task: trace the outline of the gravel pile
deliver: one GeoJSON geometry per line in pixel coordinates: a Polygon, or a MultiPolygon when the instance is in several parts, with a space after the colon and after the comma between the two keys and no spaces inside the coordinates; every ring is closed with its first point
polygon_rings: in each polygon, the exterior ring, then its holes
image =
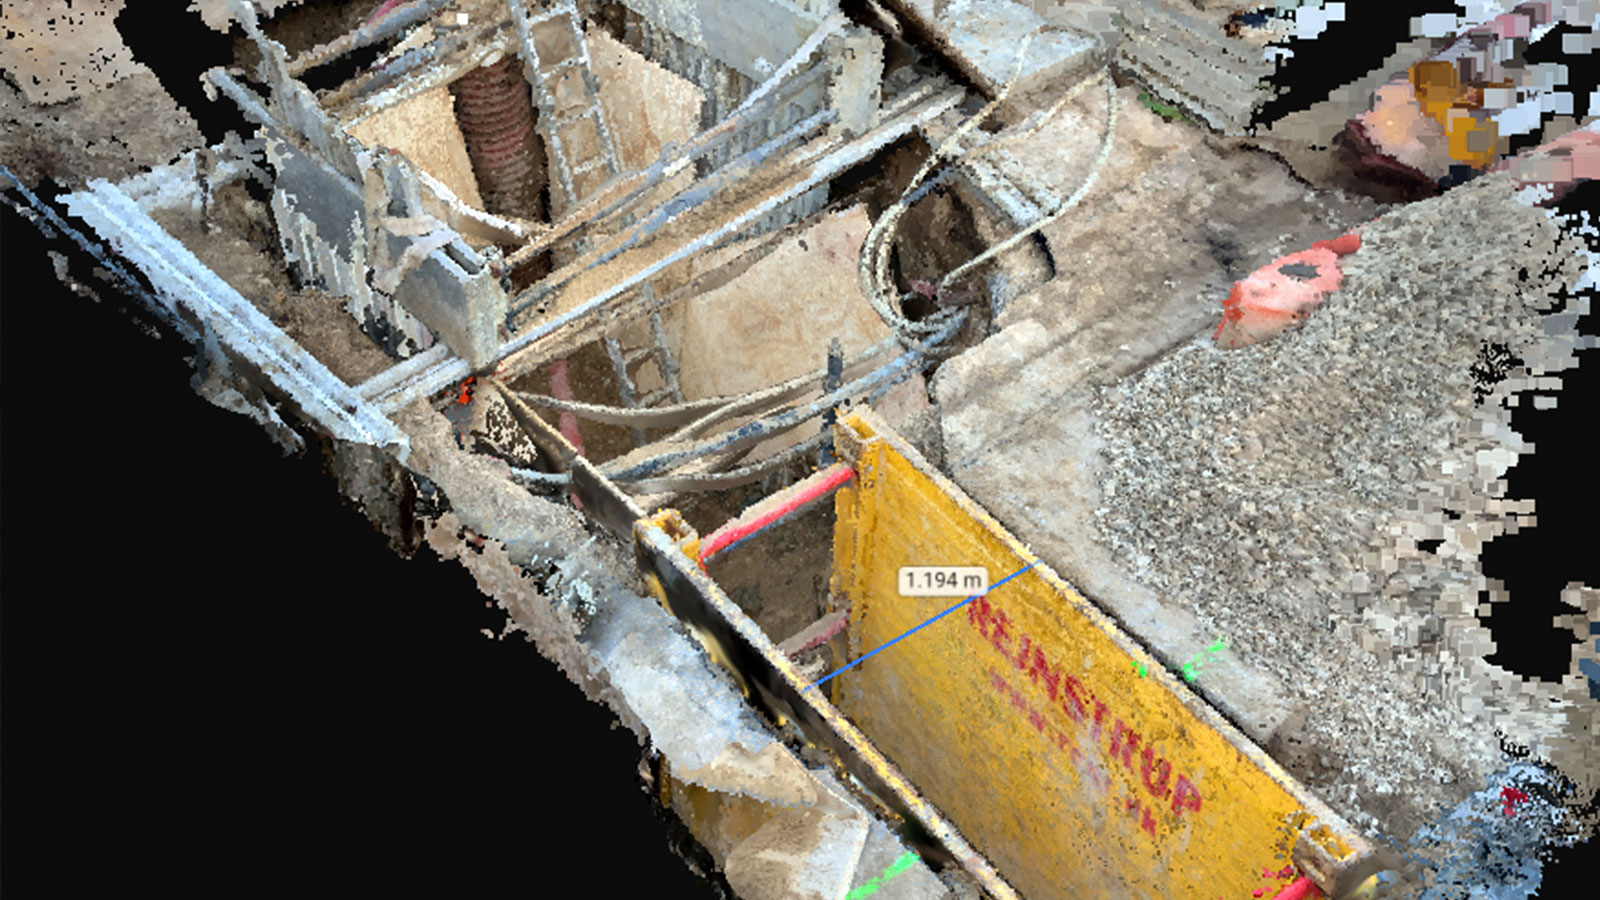
{"type": "Polygon", "coordinates": [[[1100,391],[1096,407],[1104,446],[1103,507],[1096,512],[1103,537],[1128,569],[1156,591],[1185,599],[1242,656],[1278,677],[1312,706],[1306,725],[1310,762],[1289,768],[1353,824],[1405,837],[1476,789],[1505,762],[1494,729],[1544,750],[1566,723],[1482,661],[1487,635],[1473,616],[1483,581],[1476,557],[1482,545],[1527,510],[1504,498],[1503,474],[1524,448],[1510,429],[1504,399],[1534,378],[1573,363],[1575,309],[1552,315],[1563,304],[1550,293],[1578,282],[1583,263],[1577,241],[1537,209],[1508,201],[1510,186],[1500,177],[1485,177],[1439,198],[1400,209],[1365,228],[1362,250],[1344,260],[1345,284],[1303,326],[1267,343],[1227,352],[1200,339],[1134,377],[1100,391]],[[1512,368],[1506,353],[1528,364],[1512,368]]]}

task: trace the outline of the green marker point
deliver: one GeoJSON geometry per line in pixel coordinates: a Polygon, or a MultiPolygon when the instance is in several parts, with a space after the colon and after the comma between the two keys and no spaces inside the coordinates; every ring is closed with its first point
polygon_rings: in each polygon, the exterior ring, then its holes
{"type": "Polygon", "coordinates": [[[846,894],[845,900],[863,900],[877,892],[881,883],[909,869],[919,858],[915,852],[907,852],[900,857],[885,870],[882,875],[874,878],[846,894]]]}
{"type": "Polygon", "coordinates": [[[1148,93],[1139,93],[1138,98],[1139,102],[1155,113],[1170,121],[1181,119],[1187,121],[1188,117],[1182,114],[1176,107],[1163,104],[1156,100],[1148,93]]]}
{"type": "Polygon", "coordinates": [[[874,878],[861,886],[847,893],[846,900],[863,900],[875,893],[878,889],[878,879],[874,878]]]}
{"type": "Polygon", "coordinates": [[[888,868],[885,871],[881,878],[886,879],[905,871],[911,867],[919,857],[915,852],[907,852],[898,859],[888,868]]]}

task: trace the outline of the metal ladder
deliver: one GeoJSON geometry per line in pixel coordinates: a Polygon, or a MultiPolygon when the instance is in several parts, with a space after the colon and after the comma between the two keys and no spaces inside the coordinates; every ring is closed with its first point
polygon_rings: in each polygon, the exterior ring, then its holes
{"type": "Polygon", "coordinates": [[[521,46],[525,77],[531,86],[539,116],[538,127],[544,138],[559,190],[551,193],[560,199],[560,212],[569,209],[588,194],[582,191],[581,176],[603,168],[608,178],[621,172],[612,135],[599,99],[598,83],[591,69],[582,16],[573,0],[552,0],[536,12],[530,12],[528,0],[508,0],[512,20],[521,46]],[[569,54],[548,65],[540,56],[534,34],[535,27],[566,17],[568,27],[565,33],[570,42],[569,54]],[[592,120],[599,149],[598,155],[574,166],[570,160],[569,129],[585,120],[592,120]],[[570,77],[576,73],[581,90],[576,103],[558,103],[557,93],[569,85],[570,77]],[[574,106],[578,107],[577,111],[559,115],[574,106]]]}
{"type": "MultiPolygon", "coordinates": [[[[582,17],[574,0],[545,0],[540,11],[530,12],[528,0],[507,0],[521,48],[525,76],[530,85],[558,190],[551,193],[558,202],[552,218],[572,208],[589,194],[580,179],[592,171],[603,169],[606,179],[618,175],[622,169],[600,99],[598,82],[592,70],[582,17]],[[564,17],[566,21],[567,54],[551,63],[541,57],[534,34],[536,27],[564,17]],[[591,120],[599,153],[574,167],[570,158],[569,129],[591,120]],[[575,100],[562,90],[574,85],[573,75],[580,90],[575,100]],[[558,92],[565,93],[566,103],[559,102],[558,92]]],[[[614,337],[603,338],[618,381],[619,396],[624,406],[635,408],[648,407],[668,397],[681,404],[685,400],[678,381],[678,365],[669,348],[659,313],[650,313],[651,344],[626,352],[614,337]],[[641,398],[629,369],[653,355],[665,386],[641,398]]],[[[588,251],[589,239],[581,238],[566,253],[576,255],[588,251]]],[[[648,442],[643,428],[632,428],[636,446],[648,442]]],[[[653,300],[653,288],[647,283],[643,291],[653,300]]]]}
{"type": "MultiPolygon", "coordinates": [[[[660,312],[652,312],[649,317],[652,345],[625,351],[617,339],[607,336],[603,340],[617,378],[619,395],[623,405],[629,408],[644,408],[652,406],[669,397],[678,404],[686,401],[678,380],[678,365],[667,343],[660,312]],[[650,358],[652,354],[665,386],[640,398],[637,385],[629,371],[634,364],[650,358]]],[[[642,446],[649,441],[643,428],[631,428],[635,446],[642,446]]],[[[651,290],[647,284],[646,293],[651,290]]]]}

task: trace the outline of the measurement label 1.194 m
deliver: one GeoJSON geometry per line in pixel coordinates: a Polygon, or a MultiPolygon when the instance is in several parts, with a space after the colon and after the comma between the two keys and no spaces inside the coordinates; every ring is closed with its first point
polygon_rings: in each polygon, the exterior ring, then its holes
{"type": "Polygon", "coordinates": [[[989,586],[987,569],[983,567],[921,566],[908,566],[899,568],[898,585],[900,595],[918,597],[955,596],[969,597],[986,593],[989,586]]]}

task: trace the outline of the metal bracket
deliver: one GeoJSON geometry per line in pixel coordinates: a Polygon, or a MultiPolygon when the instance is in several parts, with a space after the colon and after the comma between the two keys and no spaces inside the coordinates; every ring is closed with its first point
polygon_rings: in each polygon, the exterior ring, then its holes
{"type": "Polygon", "coordinates": [[[1370,846],[1362,848],[1365,852],[1358,852],[1342,858],[1336,858],[1313,836],[1311,828],[1300,831],[1291,857],[1293,862],[1319,889],[1328,900],[1350,900],[1368,879],[1384,871],[1401,871],[1405,861],[1393,852],[1370,846]]]}

